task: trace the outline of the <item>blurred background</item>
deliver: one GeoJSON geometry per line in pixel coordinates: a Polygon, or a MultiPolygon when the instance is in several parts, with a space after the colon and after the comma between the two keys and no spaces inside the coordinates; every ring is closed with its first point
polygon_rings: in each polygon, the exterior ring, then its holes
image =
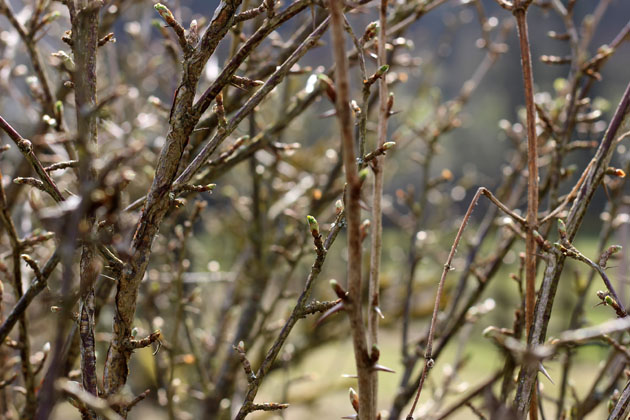
{"type": "MultiPolygon", "coordinates": [[[[398,390],[403,364],[401,319],[407,294],[407,278],[411,275],[409,342],[421,341],[430,319],[436,285],[462,215],[479,185],[494,191],[514,171],[515,141],[523,140],[524,100],[518,41],[511,14],[490,0],[480,1],[489,35],[502,49],[464,101],[453,103],[466,89],[487,55],[477,6],[472,1],[443,1],[390,42],[396,47],[387,79],[395,95],[394,114],[389,120],[389,135],[398,145],[385,156],[385,203],[382,293],[381,363],[398,372],[379,374],[379,409],[388,410],[398,390]],[[448,130],[432,125],[445,103],[453,114],[448,130]],[[431,190],[427,190],[427,180],[437,180],[431,190]],[[434,131],[440,140],[428,143],[434,131]]],[[[185,286],[188,338],[204,358],[232,340],[229,331],[216,343],[215,329],[225,317],[228,328],[236,323],[247,294],[241,290],[256,288],[257,275],[252,271],[252,172],[259,174],[263,191],[266,233],[260,240],[266,255],[285,252],[300,257],[261,269],[269,279],[262,296],[260,338],[245,343],[254,367],[259,363],[303,286],[314,257],[304,220],[325,189],[325,176],[339,162],[338,129],[331,101],[322,95],[273,140],[300,145],[279,157],[270,150],[260,151],[250,165],[245,161],[213,180],[217,185],[187,242],[185,286]]],[[[109,104],[102,110],[99,146],[104,154],[138,141],[143,147],[130,165],[137,175],[124,196],[128,203],[144,194],[153,174],[152,166],[165,137],[170,104],[179,81],[179,65],[150,1],[107,2],[102,16],[117,15],[110,28],[117,42],[102,49],[98,59],[100,97],[124,85],[123,99],[109,104]]],[[[279,366],[266,378],[256,401],[288,402],[291,407],[281,412],[251,414],[251,418],[320,419],[351,415],[347,394],[354,381],[354,359],[345,316],[337,314],[317,328],[312,318],[299,323],[280,356],[279,366]]],[[[502,352],[480,334],[489,325],[510,328],[520,297],[510,274],[517,272],[524,243],[520,240],[505,255],[493,281],[475,301],[482,321],[469,323],[438,359],[418,413],[434,413],[459,396],[503,364],[502,352]],[[441,379],[451,376],[447,397],[441,398],[441,379]]],[[[131,412],[129,419],[167,419],[170,397],[178,409],[177,418],[207,418],[200,401],[205,398],[199,368],[216,371],[223,349],[200,365],[194,362],[199,357],[182,344],[169,398],[163,377],[168,350],[142,349],[133,354],[128,387],[133,395],[150,388],[149,397],[131,412]]],[[[41,112],[31,99],[32,67],[18,35],[5,18],[0,16],[0,114],[27,138],[33,138],[41,112]]],[[[137,315],[140,335],[160,328],[168,338],[173,317],[171,285],[177,259],[177,230],[187,218],[178,212],[165,223],[155,245],[159,258],[154,258],[140,292],[143,300],[137,315]]],[[[549,37],[549,31],[565,32],[562,20],[547,1],[538,1],[528,14],[537,102],[551,106],[561,103],[570,66],[543,64],[542,55],[565,57],[571,53],[567,42],[549,37]]],[[[572,140],[599,141],[629,79],[630,43],[624,42],[602,69],[590,92],[593,105],[603,113],[587,127],[574,133],[572,140]]],[[[271,94],[255,112],[259,130],[281,118],[291,100],[333,63],[328,33],[299,63],[301,68],[271,94]]],[[[590,274],[586,267],[571,262],[565,271],[552,318],[550,337],[566,329],[579,286],[590,274]]],[[[592,54],[615,38],[630,18],[630,2],[610,0],[587,50],[592,54]]],[[[597,259],[599,231],[606,218],[607,192],[600,188],[575,243],[586,256],[597,259]]],[[[587,394],[598,365],[606,356],[607,348],[592,344],[581,349],[576,356],[572,389],[577,396],[587,394]]],[[[342,232],[329,253],[312,298],[319,300],[335,299],[327,281],[333,278],[345,283],[345,238],[342,232]]],[[[309,8],[274,32],[255,53],[253,67],[275,62],[277,49],[313,17],[309,8]]],[[[59,38],[68,27],[67,12],[55,2],[63,17],[52,23],[38,45],[56,83],[64,79],[58,58],[50,55],[67,47],[59,38]]],[[[456,259],[444,302],[446,308],[489,204],[483,200],[477,207],[456,259]]],[[[186,28],[192,19],[208,22],[219,2],[173,0],[164,2],[186,28]]],[[[215,79],[230,56],[233,46],[230,36],[221,43],[207,65],[199,94],[215,79]]],[[[561,185],[561,193],[567,193],[595,153],[593,148],[569,155],[564,164],[572,170],[561,185]]],[[[376,17],[376,6],[371,2],[346,16],[358,37],[376,17]]],[[[100,370],[108,342],[113,311],[109,304],[101,312],[98,330],[100,370]]],[[[32,309],[37,346],[51,340],[49,311],[32,309]]],[[[585,323],[599,323],[614,316],[593,294],[587,298],[585,323]]],[[[25,232],[33,229],[31,195],[19,194],[19,229],[25,232]]],[[[578,0],[574,9],[574,20],[579,31],[587,25],[598,2],[578,0]]],[[[238,406],[247,382],[239,367],[234,398],[221,401],[226,419],[238,406]]],[[[627,297],[629,275],[623,262],[615,262],[609,273],[619,284],[620,295],[627,297]]],[[[499,222],[481,249],[479,260],[491,256],[503,238],[499,222]]],[[[628,208],[624,206],[625,222],[616,224],[612,243],[625,243],[629,237],[628,208]]],[[[555,384],[541,378],[541,387],[555,395],[561,369],[555,361],[547,368],[555,384]]],[[[333,200],[321,208],[317,217],[325,233],[335,216],[333,200]]],[[[361,74],[355,65],[351,74],[353,97],[360,103],[361,74]]],[[[21,157],[13,150],[2,159],[3,173],[10,173],[21,157]]],[[[56,410],[56,419],[80,418],[68,403],[56,410]]],[[[9,0],[21,20],[29,16],[28,2],[9,0]]],[[[623,167],[629,146],[621,142],[612,165],[623,167]]],[[[50,295],[43,298],[42,308],[53,301],[60,279],[53,275],[50,295]]],[[[233,138],[250,133],[248,123],[241,124],[233,138]]],[[[369,215],[370,188],[365,187],[365,218],[369,215]]],[[[515,206],[524,214],[525,196],[515,200],[515,206]]],[[[471,418],[464,408],[451,418],[471,418]]],[[[605,407],[587,418],[604,418],[605,407]]],[[[370,134],[376,125],[375,115],[367,122],[370,134]]],[[[130,228],[121,234],[123,243],[132,234],[130,228]]],[[[248,22],[243,29],[245,37],[253,32],[248,22]]],[[[391,9],[409,2],[392,0],[391,9]]],[[[368,66],[374,70],[374,60],[367,56],[368,66]]],[[[127,216],[131,227],[137,214],[127,216]]],[[[374,145],[371,133],[367,150],[374,145]]]]}

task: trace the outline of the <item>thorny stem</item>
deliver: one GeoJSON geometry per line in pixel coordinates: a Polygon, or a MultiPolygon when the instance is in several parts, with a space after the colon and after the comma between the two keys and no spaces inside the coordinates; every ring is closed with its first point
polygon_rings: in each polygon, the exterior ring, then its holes
{"type": "MultiPolygon", "coordinates": [[[[615,142],[630,128],[630,85],[629,83],[594,158],[594,162],[580,190],[566,219],[568,241],[572,241],[580,226],[592,198],[603,178],[613,153],[615,142]]],[[[563,269],[565,257],[558,252],[551,254],[545,271],[532,329],[530,333],[530,345],[535,346],[540,344],[545,340],[546,332],[560,275],[563,269]]],[[[518,386],[515,402],[516,409],[520,418],[524,417],[530,404],[532,391],[538,369],[537,365],[524,365],[519,373],[518,386]]]]}
{"type": "Polygon", "coordinates": [[[620,396],[616,405],[610,413],[608,419],[609,420],[619,420],[624,419],[628,411],[628,406],[630,403],[630,380],[624,388],[620,396]]]}
{"type": "MultiPolygon", "coordinates": [[[[604,225],[599,236],[597,251],[601,254],[605,250],[605,245],[614,231],[613,223],[619,211],[619,196],[625,183],[619,182],[611,190],[611,194],[612,198],[606,206],[606,211],[610,214],[610,218],[604,225]]],[[[568,329],[573,329],[577,328],[583,315],[584,307],[588,294],[595,277],[595,271],[591,271],[588,278],[586,285],[579,295],[578,299],[571,313],[568,329]]],[[[560,394],[557,403],[557,410],[558,416],[562,413],[564,406],[566,391],[568,385],[569,373],[572,363],[573,349],[567,347],[562,364],[562,370],[560,394]]],[[[630,171],[630,162],[626,162],[626,169],[630,171]]]]}
{"type": "MultiPolygon", "coordinates": [[[[378,345],[378,332],[380,312],[379,303],[379,280],[381,265],[382,237],[382,214],[383,172],[382,157],[376,157],[371,165],[374,173],[374,178],[372,208],[372,232],[370,258],[370,271],[368,297],[368,345],[371,350],[378,345]]],[[[379,98],[377,147],[382,147],[386,140],[387,134],[388,106],[388,91],[386,77],[382,76],[379,80],[379,98]]],[[[381,0],[379,11],[380,31],[378,37],[378,67],[386,65],[386,38],[387,8],[388,0],[381,0]]],[[[378,388],[378,371],[372,370],[372,401],[373,405],[370,409],[371,413],[377,411],[378,388]]]]}
{"type": "MultiPolygon", "coordinates": [[[[533,77],[530,48],[526,15],[529,2],[525,0],[514,0],[513,13],[517,23],[524,86],[527,117],[527,145],[528,167],[527,219],[525,268],[526,278],[525,313],[525,325],[528,335],[533,322],[534,315],[536,280],[536,254],[537,246],[534,233],[537,228],[538,198],[538,169],[536,127],[536,114],[533,87],[533,77]]],[[[536,395],[534,395],[530,407],[530,419],[537,420],[537,410],[536,395]]]]}
{"type": "Polygon", "coordinates": [[[235,418],[238,420],[244,419],[247,414],[251,412],[251,408],[260,386],[263,380],[271,368],[293,328],[300,318],[304,317],[304,312],[316,281],[320,273],[328,252],[339,232],[344,225],[344,218],[345,214],[342,211],[337,217],[326,238],[322,243],[321,235],[314,235],[314,242],[316,250],[316,258],[312,266],[303,290],[291,314],[267,353],[255,375],[255,379],[249,384],[244,401],[235,418]]]}
{"type": "Polygon", "coordinates": [[[359,420],[374,420],[376,412],[372,411],[373,404],[371,365],[367,344],[361,304],[362,288],[361,258],[360,203],[361,182],[358,175],[354,146],[351,117],[349,104],[350,100],[350,91],[348,77],[348,62],[345,49],[343,8],[340,0],[330,0],[330,12],[333,47],[333,55],[336,66],[335,71],[335,82],[337,94],[336,107],[341,135],[343,160],[346,174],[347,189],[346,202],[346,216],[348,227],[348,263],[347,267],[348,275],[348,290],[347,311],[349,316],[358,378],[359,398],[359,407],[358,412],[359,420]]]}
{"type": "MultiPolygon", "coordinates": [[[[431,136],[427,143],[427,153],[423,160],[422,165],[424,184],[422,188],[422,195],[418,202],[418,211],[414,213],[414,225],[410,239],[408,258],[409,267],[406,282],[406,294],[402,324],[402,354],[405,367],[400,383],[401,389],[398,393],[390,412],[391,418],[397,418],[407,402],[415,392],[419,379],[410,384],[409,380],[417,360],[417,356],[409,354],[408,336],[412,291],[412,283],[415,270],[423,256],[417,252],[415,244],[416,240],[415,235],[419,228],[427,201],[427,195],[431,188],[431,181],[429,177],[431,161],[436,152],[436,145],[439,138],[439,133],[431,136]]],[[[499,57],[498,49],[493,47],[488,49],[486,56],[472,76],[462,87],[458,96],[452,103],[464,105],[468,100],[490,68],[499,57]]],[[[484,238],[490,230],[491,222],[494,218],[494,212],[489,212],[486,216],[479,233],[475,243],[477,244],[469,254],[466,268],[460,278],[453,302],[459,302],[464,290],[465,283],[472,264],[484,238]]],[[[520,224],[525,226],[525,220],[513,212],[486,190],[484,192],[488,198],[520,224]]],[[[500,44],[511,28],[510,25],[504,24],[503,29],[495,43],[500,44]]],[[[447,319],[451,319],[458,304],[454,303],[447,315],[447,319]]],[[[515,179],[520,172],[519,168],[508,179],[515,179]]],[[[508,190],[504,184],[500,190],[508,190]]],[[[523,167],[520,163],[515,165],[517,168],[523,167]]],[[[516,198],[520,194],[511,194],[516,198]]],[[[440,345],[446,345],[444,341],[440,345]]],[[[508,181],[508,185],[512,183],[508,181]]]]}
{"type": "Polygon", "coordinates": [[[406,419],[413,420],[413,414],[417,405],[424,383],[430,369],[434,366],[435,362],[433,359],[433,342],[435,333],[435,329],[439,307],[442,297],[445,282],[448,272],[452,270],[451,264],[462,236],[469,219],[481,195],[486,191],[484,188],[479,188],[472,200],[459,228],[448,256],[439,282],[427,340],[426,348],[424,357],[425,361],[421,375],[420,380],[415,398],[406,419]]]}

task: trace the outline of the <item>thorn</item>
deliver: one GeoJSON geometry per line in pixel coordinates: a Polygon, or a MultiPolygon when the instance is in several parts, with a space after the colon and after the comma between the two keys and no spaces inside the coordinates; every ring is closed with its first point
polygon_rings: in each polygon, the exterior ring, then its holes
{"type": "Polygon", "coordinates": [[[555,384],[551,377],[546,370],[543,365],[542,362],[539,362],[539,370],[551,383],[555,385],[555,384]]]}
{"type": "Polygon", "coordinates": [[[373,370],[386,372],[391,373],[395,373],[395,371],[394,370],[383,365],[378,364],[374,364],[372,367],[373,370]]]}
{"type": "Polygon", "coordinates": [[[385,318],[380,308],[381,307],[375,306],[374,309],[374,311],[378,314],[381,319],[384,319],[385,318]]]}
{"type": "Polygon", "coordinates": [[[315,326],[318,327],[329,317],[337,312],[344,310],[344,303],[340,302],[324,313],[317,321],[315,326]]]}

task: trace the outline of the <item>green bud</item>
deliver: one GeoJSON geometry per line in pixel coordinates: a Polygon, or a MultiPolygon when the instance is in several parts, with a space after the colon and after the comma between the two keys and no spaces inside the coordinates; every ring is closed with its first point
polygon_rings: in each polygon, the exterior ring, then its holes
{"type": "Polygon", "coordinates": [[[138,328],[136,327],[134,327],[131,332],[131,337],[134,338],[137,336],[138,332],[138,328]]]}
{"type": "Polygon", "coordinates": [[[566,237],[567,233],[566,226],[564,222],[560,219],[558,219],[558,231],[560,235],[562,238],[566,237]]]}
{"type": "Polygon", "coordinates": [[[307,219],[309,226],[309,228],[313,234],[319,234],[319,226],[317,221],[313,216],[309,215],[308,214],[307,219]]]}
{"type": "Polygon", "coordinates": [[[70,66],[74,67],[74,62],[72,58],[64,51],[60,50],[56,52],[51,54],[51,55],[60,59],[65,63],[70,66]]]}
{"type": "Polygon", "coordinates": [[[162,15],[162,13],[172,14],[170,10],[164,5],[160,3],[156,3],[154,6],[155,10],[162,15]]]}
{"type": "Polygon", "coordinates": [[[366,26],[366,32],[369,31],[371,31],[379,29],[380,25],[378,21],[374,21],[370,23],[366,26]]]}
{"type": "Polygon", "coordinates": [[[607,55],[605,56],[612,54],[614,51],[614,49],[608,45],[607,44],[603,44],[605,45],[600,46],[597,51],[598,54],[607,55]]]}
{"type": "Polygon", "coordinates": [[[335,208],[336,214],[342,213],[340,212],[343,211],[344,207],[342,200],[338,199],[335,203],[335,208]]]}
{"type": "Polygon", "coordinates": [[[325,74],[322,73],[317,75],[318,80],[324,81],[325,82],[329,84],[333,84],[332,80],[325,74]]]}
{"type": "Polygon", "coordinates": [[[615,306],[616,302],[614,300],[610,295],[606,295],[604,299],[605,304],[611,306],[615,306]]]}
{"type": "Polygon", "coordinates": [[[564,253],[567,249],[561,244],[556,242],[553,245],[556,249],[564,253]]]}
{"type": "Polygon", "coordinates": [[[42,23],[43,23],[47,24],[52,22],[59,18],[61,15],[59,11],[54,11],[50,13],[49,13],[42,18],[42,23]]]}
{"type": "Polygon", "coordinates": [[[616,253],[622,250],[622,246],[620,245],[613,245],[609,247],[607,252],[611,255],[616,253]]]}
{"type": "Polygon", "coordinates": [[[384,74],[389,71],[390,66],[386,64],[380,67],[379,68],[376,73],[376,74],[380,76],[384,74]]]}
{"type": "Polygon", "coordinates": [[[378,345],[373,343],[370,356],[372,360],[373,363],[376,363],[380,357],[380,349],[378,345]]]}
{"type": "Polygon", "coordinates": [[[358,174],[359,178],[361,182],[365,181],[365,180],[367,177],[369,170],[367,167],[362,169],[361,169],[358,174]]]}
{"type": "Polygon", "coordinates": [[[59,100],[55,102],[55,110],[58,115],[62,113],[63,111],[63,102],[60,100],[59,100]]]}

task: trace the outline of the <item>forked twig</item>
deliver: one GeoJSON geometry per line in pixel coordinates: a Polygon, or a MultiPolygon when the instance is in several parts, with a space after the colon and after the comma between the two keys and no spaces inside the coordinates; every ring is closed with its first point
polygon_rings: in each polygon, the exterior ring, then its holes
{"type": "Polygon", "coordinates": [[[481,187],[477,191],[472,200],[467,210],[461,223],[448,256],[439,282],[431,320],[424,358],[425,360],[416,395],[406,420],[413,420],[413,414],[417,405],[424,383],[429,371],[435,364],[432,355],[435,330],[440,301],[441,301],[447,273],[453,269],[451,264],[464,231],[480,197],[483,195],[489,198],[492,203],[522,225],[526,226],[526,221],[504,205],[485,188],[481,187]]]}

